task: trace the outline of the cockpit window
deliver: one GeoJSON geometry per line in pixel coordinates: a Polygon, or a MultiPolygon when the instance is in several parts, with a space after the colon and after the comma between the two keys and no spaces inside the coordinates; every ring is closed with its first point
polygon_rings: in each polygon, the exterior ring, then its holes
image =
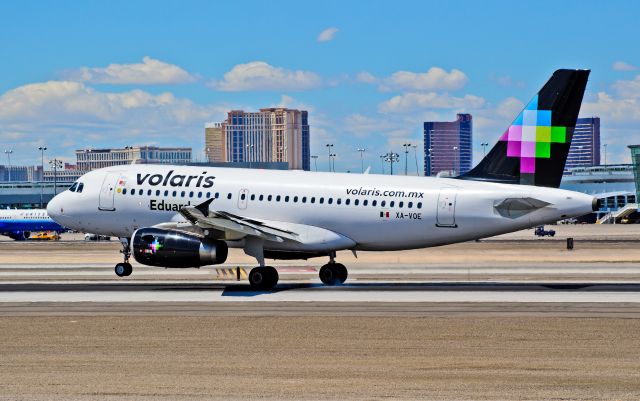
{"type": "Polygon", "coordinates": [[[77,193],[81,193],[83,191],[84,185],[83,183],[79,183],[76,191],[77,193]]]}
{"type": "Polygon", "coordinates": [[[76,181],[69,189],[69,191],[73,192],[77,192],[76,191],[78,184],[76,181]]]}

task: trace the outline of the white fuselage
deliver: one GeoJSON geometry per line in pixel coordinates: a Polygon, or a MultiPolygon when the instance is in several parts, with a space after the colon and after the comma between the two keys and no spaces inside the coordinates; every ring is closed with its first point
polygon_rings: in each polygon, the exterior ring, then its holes
{"type": "MultiPolygon", "coordinates": [[[[335,237],[319,235],[317,242],[309,241],[304,247],[304,251],[322,251],[344,249],[371,250],[397,250],[427,247],[493,236],[592,212],[593,196],[559,189],[442,178],[245,169],[152,165],[129,165],[96,170],[85,175],[78,181],[85,185],[81,193],[65,191],[52,200],[47,210],[54,219],[64,226],[80,231],[129,238],[136,229],[184,219],[177,211],[181,205],[197,205],[212,197],[211,210],[222,211],[247,218],[288,224],[295,231],[305,230],[311,236],[327,231],[339,235],[335,237]],[[504,199],[533,198],[547,205],[520,215],[506,216],[495,208],[504,199]]],[[[265,249],[294,250],[291,243],[265,243],[265,249]]]]}

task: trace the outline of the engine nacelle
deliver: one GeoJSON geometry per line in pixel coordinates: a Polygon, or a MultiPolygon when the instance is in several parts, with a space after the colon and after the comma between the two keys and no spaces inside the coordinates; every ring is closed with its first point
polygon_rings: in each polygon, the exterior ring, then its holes
{"type": "Polygon", "coordinates": [[[134,232],[132,239],[132,249],[135,260],[142,264],[162,267],[181,268],[198,267],[208,265],[225,263],[228,253],[228,247],[226,242],[199,237],[181,232],[151,228],[142,228],[134,232]]]}

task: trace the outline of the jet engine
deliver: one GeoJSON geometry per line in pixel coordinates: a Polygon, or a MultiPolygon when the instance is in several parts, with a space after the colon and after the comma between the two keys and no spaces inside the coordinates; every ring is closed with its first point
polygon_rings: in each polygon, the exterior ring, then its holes
{"type": "Polygon", "coordinates": [[[143,228],[135,231],[132,238],[132,249],[135,260],[142,264],[162,267],[181,268],[198,267],[208,265],[225,263],[228,253],[228,248],[226,242],[200,237],[183,232],[151,228],[143,228]]]}

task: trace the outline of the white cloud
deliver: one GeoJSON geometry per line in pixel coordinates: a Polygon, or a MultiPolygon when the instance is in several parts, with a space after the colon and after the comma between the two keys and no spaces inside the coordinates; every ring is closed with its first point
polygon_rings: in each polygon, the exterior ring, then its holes
{"type": "Polygon", "coordinates": [[[259,91],[282,90],[302,90],[316,88],[322,85],[322,79],[315,72],[300,70],[290,70],[279,67],[274,67],[263,61],[256,61],[243,64],[238,64],[225,74],[223,80],[210,82],[209,86],[216,90],[225,91],[259,91]]]}
{"type": "Polygon", "coordinates": [[[459,70],[453,68],[450,72],[438,67],[431,67],[426,73],[419,73],[407,71],[399,71],[394,73],[389,77],[383,79],[380,89],[384,91],[393,90],[426,91],[455,90],[459,89],[465,86],[468,81],[466,74],[459,70]]]}
{"type": "Polygon", "coordinates": [[[224,105],[199,105],[187,99],[177,97],[171,93],[151,94],[140,89],[119,93],[99,91],[80,82],[60,81],[50,81],[25,85],[6,92],[0,96],[0,138],[21,138],[18,145],[26,147],[21,154],[33,155],[33,143],[45,144],[50,148],[49,155],[68,154],[75,148],[91,146],[120,146],[138,144],[166,144],[193,146],[202,143],[203,122],[221,119],[230,106],[224,105]]]}
{"type": "Polygon", "coordinates": [[[356,79],[357,81],[362,83],[371,84],[378,83],[379,79],[369,72],[363,71],[361,72],[360,72],[356,75],[356,79]]]}
{"type": "Polygon", "coordinates": [[[640,99],[640,75],[638,75],[632,80],[619,80],[615,82],[612,86],[617,95],[621,98],[636,99],[640,99]]]}
{"type": "Polygon", "coordinates": [[[524,107],[524,103],[518,99],[513,97],[509,97],[504,100],[497,106],[496,110],[496,114],[501,117],[508,119],[514,119],[518,114],[524,107]]]}
{"type": "Polygon", "coordinates": [[[423,93],[415,93],[411,92],[396,96],[379,104],[378,108],[380,112],[387,113],[407,113],[422,109],[469,109],[482,107],[485,103],[484,99],[480,97],[472,95],[466,95],[463,97],[453,97],[446,93],[440,94],[435,92],[423,93]]]}
{"type": "Polygon", "coordinates": [[[194,82],[196,78],[183,69],[175,65],[145,56],[142,63],[130,64],[111,64],[104,68],[98,68],[83,67],[79,69],[63,71],[60,75],[64,80],[105,84],[142,84],[146,85],[161,84],[176,84],[194,82]]]}
{"type": "Polygon", "coordinates": [[[331,27],[324,30],[318,35],[317,40],[319,42],[325,42],[333,40],[339,29],[335,27],[331,27]]]}
{"type": "Polygon", "coordinates": [[[613,63],[612,68],[617,71],[634,71],[638,69],[639,68],[635,66],[622,61],[617,61],[613,63]]]}

